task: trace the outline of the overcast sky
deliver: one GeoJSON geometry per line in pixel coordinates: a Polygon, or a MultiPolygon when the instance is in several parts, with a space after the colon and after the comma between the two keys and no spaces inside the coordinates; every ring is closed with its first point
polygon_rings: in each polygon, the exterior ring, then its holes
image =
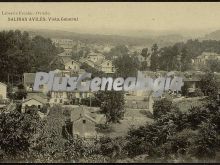
{"type": "MultiPolygon", "coordinates": [[[[220,3],[209,2],[199,3],[200,2],[192,3],[174,3],[170,2],[160,3],[159,2],[153,3],[134,2],[126,3],[117,3],[107,2],[97,3],[99,2],[91,3],[44,3],[21,3],[0,3],[0,28],[38,28],[67,30],[83,32],[83,31],[87,32],[108,33],[124,30],[130,31],[143,30],[165,31],[192,30],[211,30],[220,29],[220,3]],[[79,17],[79,22],[51,22],[47,21],[45,22],[7,22],[7,15],[2,15],[2,12],[14,12],[20,11],[47,11],[51,13],[50,17],[79,17]]],[[[12,17],[21,17],[17,15],[12,17]]]]}

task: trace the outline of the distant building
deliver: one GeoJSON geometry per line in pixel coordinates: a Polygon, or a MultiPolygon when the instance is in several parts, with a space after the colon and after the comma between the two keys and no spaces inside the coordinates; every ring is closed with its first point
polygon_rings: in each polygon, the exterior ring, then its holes
{"type": "Polygon", "coordinates": [[[52,41],[55,45],[55,46],[64,48],[65,50],[72,49],[73,46],[75,42],[73,40],[69,39],[57,39],[53,38],[52,41]]]}
{"type": "Polygon", "coordinates": [[[0,82],[0,99],[6,99],[7,97],[7,85],[3,83],[0,82]]]}
{"type": "Polygon", "coordinates": [[[206,65],[208,60],[220,60],[220,54],[209,52],[203,52],[201,55],[192,60],[192,62],[196,69],[199,69],[199,66],[204,65],[206,65]]]}
{"type": "Polygon", "coordinates": [[[87,58],[95,63],[99,61],[101,61],[106,57],[100,53],[95,53],[93,52],[89,54],[87,58]]]}

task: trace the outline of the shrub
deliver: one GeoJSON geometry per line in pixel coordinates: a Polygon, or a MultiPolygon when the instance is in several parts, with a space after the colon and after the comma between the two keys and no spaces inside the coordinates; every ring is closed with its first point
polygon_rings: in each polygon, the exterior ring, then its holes
{"type": "Polygon", "coordinates": [[[157,119],[161,117],[161,116],[166,114],[166,113],[170,112],[172,108],[174,108],[173,104],[172,106],[172,101],[167,99],[168,98],[162,98],[164,99],[157,100],[154,102],[153,107],[153,115],[155,119],[157,119]]]}

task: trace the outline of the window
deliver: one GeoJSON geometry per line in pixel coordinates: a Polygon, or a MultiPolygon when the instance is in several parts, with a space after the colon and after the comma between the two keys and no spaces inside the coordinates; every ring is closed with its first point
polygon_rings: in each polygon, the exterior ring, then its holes
{"type": "Polygon", "coordinates": [[[38,109],[42,108],[41,107],[41,105],[38,105],[38,109]]]}
{"type": "Polygon", "coordinates": [[[60,99],[60,103],[62,103],[62,99],[60,99]]]}
{"type": "Polygon", "coordinates": [[[73,60],[72,62],[72,66],[74,64],[73,60]]]}
{"type": "Polygon", "coordinates": [[[83,121],[83,124],[87,123],[86,122],[85,118],[83,121]]]}

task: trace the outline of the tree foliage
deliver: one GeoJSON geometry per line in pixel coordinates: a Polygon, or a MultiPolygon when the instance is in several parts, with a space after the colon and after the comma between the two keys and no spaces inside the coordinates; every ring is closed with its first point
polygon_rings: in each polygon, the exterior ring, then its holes
{"type": "Polygon", "coordinates": [[[115,123],[120,121],[121,118],[122,120],[125,111],[124,106],[125,102],[124,97],[124,93],[120,91],[107,91],[103,92],[101,91],[96,93],[95,97],[100,101],[101,105],[100,110],[101,108],[102,113],[104,113],[106,117],[107,121],[107,122],[111,122],[115,123]]]}

